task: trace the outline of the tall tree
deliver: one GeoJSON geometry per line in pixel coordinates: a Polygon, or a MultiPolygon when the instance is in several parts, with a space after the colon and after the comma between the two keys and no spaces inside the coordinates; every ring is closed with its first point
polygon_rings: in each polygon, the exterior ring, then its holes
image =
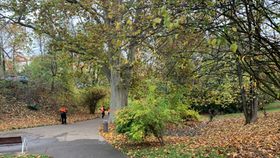
{"type": "MultiPolygon", "coordinates": [[[[166,3],[165,8],[170,12],[164,12],[165,19],[175,18],[180,19],[180,24],[184,27],[193,27],[196,29],[205,31],[216,38],[213,43],[217,42],[220,37],[226,39],[229,44],[230,48],[235,54],[232,60],[240,67],[239,76],[240,86],[245,118],[246,116],[246,124],[257,121],[258,94],[256,87],[268,94],[276,98],[280,98],[278,92],[270,85],[273,84],[277,88],[279,88],[279,38],[279,23],[275,22],[279,20],[279,9],[280,5],[277,1],[255,0],[249,0],[231,1],[227,0],[209,1],[171,1],[171,0],[166,3]],[[248,103],[244,95],[245,90],[241,88],[243,83],[242,77],[243,75],[242,71],[247,72],[251,77],[250,101],[248,103]]],[[[168,29],[172,28],[171,24],[165,23],[164,24],[168,29]]]]}
{"type": "Polygon", "coordinates": [[[65,52],[65,56],[70,57],[76,56],[80,60],[89,60],[99,65],[110,83],[111,89],[111,107],[112,113],[109,120],[112,122],[114,117],[114,111],[120,109],[127,104],[127,99],[131,82],[131,76],[135,59],[135,55],[138,49],[145,46],[144,41],[149,40],[150,30],[155,30],[151,32],[161,31],[159,28],[153,28],[153,23],[154,7],[158,7],[159,2],[153,2],[141,0],[117,0],[105,1],[101,0],[95,1],[88,0],[80,1],[74,1],[56,0],[52,1],[24,0],[16,1],[1,1],[1,10],[0,16],[20,25],[31,28],[39,33],[46,33],[50,38],[55,39],[55,45],[57,50],[65,52]],[[3,12],[8,12],[12,14],[6,16],[3,12]]]}

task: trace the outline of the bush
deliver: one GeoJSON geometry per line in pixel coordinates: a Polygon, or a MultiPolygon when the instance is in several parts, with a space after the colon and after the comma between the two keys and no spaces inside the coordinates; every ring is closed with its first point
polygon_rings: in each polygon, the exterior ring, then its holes
{"type": "Polygon", "coordinates": [[[39,111],[39,108],[36,102],[35,104],[29,105],[27,105],[28,109],[37,111],[38,109],[39,111]]]}
{"type": "Polygon", "coordinates": [[[30,99],[27,104],[28,109],[37,111],[38,109],[39,111],[39,105],[38,107],[37,103],[31,103],[30,99]]]}
{"type": "Polygon", "coordinates": [[[201,119],[199,113],[197,111],[189,109],[189,106],[185,105],[181,105],[177,107],[176,110],[178,113],[181,119],[185,120],[186,121],[201,121],[201,119]]]}
{"type": "Polygon", "coordinates": [[[201,119],[199,113],[197,111],[190,109],[191,107],[189,103],[179,94],[173,94],[169,96],[170,104],[169,108],[172,110],[176,111],[176,112],[180,117],[182,119],[186,121],[200,121],[201,119]]]}
{"type": "Polygon", "coordinates": [[[191,107],[195,110],[200,112],[201,113],[209,113],[209,110],[213,110],[216,112],[214,113],[220,114],[224,114],[235,113],[242,112],[242,107],[240,103],[232,103],[225,105],[218,104],[212,103],[208,104],[207,106],[203,105],[199,105],[193,104],[191,107]]]}
{"type": "Polygon", "coordinates": [[[98,101],[97,105],[97,109],[98,107],[102,108],[100,107],[105,106],[105,109],[109,109],[110,107],[110,98],[111,100],[110,96],[109,89],[108,92],[106,96],[98,101]]]}
{"type": "Polygon", "coordinates": [[[155,87],[149,87],[149,94],[147,94],[148,98],[144,100],[137,100],[133,102],[133,104],[117,112],[117,116],[115,120],[116,127],[116,132],[126,134],[130,140],[135,141],[141,142],[146,136],[153,135],[157,138],[162,145],[164,145],[164,141],[163,136],[165,133],[165,122],[175,122],[181,120],[177,116],[174,110],[171,110],[162,104],[166,103],[165,99],[158,96],[154,93],[155,87]]]}
{"type": "Polygon", "coordinates": [[[13,88],[17,86],[18,84],[18,82],[11,80],[0,80],[0,88],[13,88]]]}
{"type": "Polygon", "coordinates": [[[117,116],[115,120],[116,125],[117,127],[116,132],[119,133],[123,133],[127,135],[131,140],[140,142],[147,136],[153,134],[159,141],[162,145],[164,145],[163,134],[164,136],[165,128],[165,121],[169,121],[173,118],[171,116],[172,112],[171,110],[160,107],[156,107],[155,105],[150,105],[139,101],[135,101],[133,106],[129,106],[124,108],[124,109],[117,112],[117,116]]]}
{"type": "Polygon", "coordinates": [[[90,111],[91,114],[94,114],[95,112],[96,106],[98,101],[106,96],[108,92],[109,91],[100,87],[93,87],[95,88],[90,87],[90,89],[88,89],[83,93],[84,99],[84,105],[88,107],[90,111]]]}

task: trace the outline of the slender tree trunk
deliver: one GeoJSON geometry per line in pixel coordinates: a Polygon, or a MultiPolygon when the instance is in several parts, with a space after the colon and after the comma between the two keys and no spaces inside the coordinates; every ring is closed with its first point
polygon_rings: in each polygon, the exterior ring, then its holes
{"type": "MultiPolygon", "coordinates": [[[[255,87],[255,85],[252,80],[251,92],[252,90],[251,94],[252,98],[251,99],[251,106],[250,110],[251,116],[251,121],[250,123],[256,122],[257,120],[258,105],[258,101],[259,95],[257,91],[257,87],[255,87]]],[[[259,73],[255,72],[255,75],[258,76],[258,74],[259,73]]]]}
{"type": "Polygon", "coordinates": [[[244,88],[242,84],[242,80],[243,76],[242,75],[242,71],[239,65],[237,65],[237,69],[239,82],[240,91],[241,95],[243,111],[245,118],[245,124],[249,124],[257,121],[258,102],[258,98],[259,96],[255,89],[254,85],[252,82],[251,87],[250,93],[251,95],[249,103],[246,100],[246,93],[244,88]]]}
{"type": "Polygon", "coordinates": [[[245,90],[243,86],[243,80],[242,71],[239,65],[237,65],[237,71],[239,83],[240,92],[242,101],[243,112],[246,119],[246,121],[248,117],[247,104],[246,99],[246,95],[245,90]]]}
{"type": "Polygon", "coordinates": [[[53,93],[54,89],[54,75],[52,78],[51,90],[53,93]]]}
{"type": "MultiPolygon", "coordinates": [[[[242,98],[242,103],[245,117],[246,121],[245,124],[249,124],[257,121],[258,102],[258,94],[256,90],[253,82],[253,78],[251,76],[250,81],[250,101],[248,102],[242,98]]],[[[251,5],[250,7],[251,0],[249,0],[247,5],[246,3],[245,7],[247,16],[248,29],[251,30],[252,30],[252,26],[254,19],[252,19],[252,14],[251,5]]],[[[252,36],[251,33],[248,37],[249,41],[249,51],[253,51],[252,44],[252,36]]],[[[245,97],[245,89],[241,90],[241,96],[244,95],[245,97]]],[[[242,85],[242,78],[241,80],[239,79],[239,84],[242,85]]],[[[250,62],[251,67],[253,63],[251,59],[250,62]]],[[[238,73],[239,74],[239,78],[242,77],[242,73],[241,75],[238,73]]],[[[240,65],[238,65],[239,70],[240,69],[240,65]]]]}
{"type": "Polygon", "coordinates": [[[3,65],[3,69],[4,77],[6,75],[6,71],[5,62],[4,53],[2,55],[3,65]]]}

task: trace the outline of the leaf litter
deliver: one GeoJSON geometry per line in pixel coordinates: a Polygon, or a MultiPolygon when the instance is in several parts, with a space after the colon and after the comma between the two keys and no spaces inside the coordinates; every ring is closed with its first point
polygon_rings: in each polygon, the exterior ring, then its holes
{"type": "MultiPolygon", "coordinates": [[[[33,110],[28,109],[27,104],[23,102],[17,102],[13,103],[5,104],[0,105],[0,132],[2,131],[13,130],[17,129],[34,127],[39,126],[45,126],[52,125],[61,124],[61,117],[59,113],[59,109],[53,110],[49,109],[45,109],[33,110]]],[[[101,114],[91,114],[79,112],[71,111],[70,110],[67,114],[67,123],[71,123],[93,119],[99,117],[101,117],[101,114]]]]}
{"type": "MultiPolygon", "coordinates": [[[[180,155],[182,157],[191,155],[190,157],[204,156],[205,157],[280,157],[280,112],[269,112],[265,118],[262,114],[259,114],[257,122],[244,126],[245,118],[239,116],[235,117],[218,119],[208,123],[204,126],[200,125],[203,123],[199,123],[193,127],[203,127],[193,136],[175,136],[177,133],[164,137],[166,145],[161,147],[159,143],[153,136],[146,138],[143,142],[139,143],[130,141],[125,135],[115,133],[115,124],[109,124],[109,132],[102,132],[102,125],[99,129],[102,136],[116,148],[128,155],[132,157],[171,157],[173,152],[180,155]]],[[[185,130],[189,130],[187,127],[185,130]]],[[[176,132],[176,129],[172,130],[176,132]]]]}

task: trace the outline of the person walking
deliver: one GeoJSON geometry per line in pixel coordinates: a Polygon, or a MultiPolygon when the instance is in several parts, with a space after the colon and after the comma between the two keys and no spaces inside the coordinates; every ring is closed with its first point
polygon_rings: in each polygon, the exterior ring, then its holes
{"type": "Polygon", "coordinates": [[[108,110],[108,117],[110,114],[110,107],[108,110]]]}
{"type": "Polygon", "coordinates": [[[102,118],[104,118],[105,114],[105,107],[103,107],[105,106],[101,107],[102,114],[102,118]]]}
{"type": "Polygon", "coordinates": [[[60,111],[62,123],[63,125],[65,123],[67,126],[66,119],[66,115],[67,111],[65,107],[63,105],[60,109],[60,111]]]}

